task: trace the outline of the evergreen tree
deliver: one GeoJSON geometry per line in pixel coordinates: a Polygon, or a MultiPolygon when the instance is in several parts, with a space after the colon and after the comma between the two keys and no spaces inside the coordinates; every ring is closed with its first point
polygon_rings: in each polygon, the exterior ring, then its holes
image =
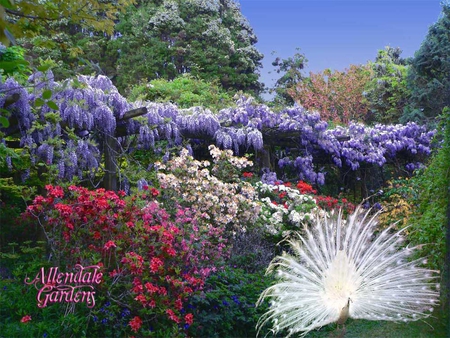
{"type": "Polygon", "coordinates": [[[373,122],[388,123],[397,123],[402,115],[404,108],[408,102],[409,94],[406,82],[407,68],[407,60],[400,57],[402,50],[399,48],[394,48],[387,46],[384,50],[380,50],[374,62],[369,63],[372,73],[370,81],[366,84],[364,95],[371,115],[369,121],[373,122]]]}
{"type": "Polygon", "coordinates": [[[439,115],[445,106],[450,106],[450,7],[450,3],[444,3],[441,17],[435,24],[430,27],[428,33],[419,50],[416,52],[411,64],[408,75],[408,85],[411,90],[411,104],[405,112],[402,118],[403,121],[413,120],[425,122],[432,122],[435,117],[439,115]]]}

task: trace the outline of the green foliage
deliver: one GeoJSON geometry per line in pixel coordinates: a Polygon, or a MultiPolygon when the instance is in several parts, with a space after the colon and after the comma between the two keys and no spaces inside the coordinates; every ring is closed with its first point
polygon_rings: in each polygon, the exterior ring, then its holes
{"type": "Polygon", "coordinates": [[[442,116],[441,126],[443,141],[442,146],[435,155],[427,169],[415,178],[416,185],[415,189],[419,194],[417,200],[413,203],[418,206],[415,208],[410,222],[412,230],[410,238],[415,244],[426,244],[423,248],[423,253],[428,256],[428,263],[430,267],[443,271],[445,250],[445,229],[447,222],[447,209],[449,201],[450,173],[450,109],[445,109],[442,116]]]}
{"type": "Polygon", "coordinates": [[[406,79],[407,71],[408,67],[405,59],[400,58],[401,50],[397,48],[388,47],[383,50],[379,50],[375,62],[368,63],[372,70],[372,74],[370,80],[365,87],[365,96],[371,115],[368,121],[387,124],[392,123],[397,123],[402,115],[404,108],[408,102],[409,96],[406,79]]]}
{"type": "Polygon", "coordinates": [[[0,82],[3,76],[14,76],[18,82],[24,82],[28,77],[31,72],[28,62],[24,58],[24,49],[18,46],[14,46],[7,48],[0,44],[0,82]]]}
{"type": "Polygon", "coordinates": [[[233,99],[232,94],[225,91],[217,81],[209,82],[186,74],[171,81],[163,79],[152,80],[150,83],[136,86],[131,90],[129,98],[132,101],[139,99],[157,102],[171,102],[176,104],[181,108],[188,108],[196,106],[201,106],[216,112],[219,110],[233,105],[233,99]]]}
{"type": "Polygon", "coordinates": [[[260,316],[267,308],[267,304],[256,308],[255,304],[261,292],[271,284],[271,277],[264,276],[264,271],[259,271],[251,273],[247,272],[240,268],[226,267],[225,269],[210,276],[207,280],[202,294],[191,298],[188,307],[193,309],[195,319],[194,323],[189,329],[189,333],[196,337],[206,337],[210,338],[217,337],[252,337],[256,336],[255,324],[260,316]]]}
{"type": "Polygon", "coordinates": [[[41,267],[51,267],[45,257],[45,242],[36,242],[26,241],[21,245],[14,243],[10,243],[7,248],[0,253],[0,304],[0,317],[1,337],[22,337],[26,338],[43,337],[86,337],[88,318],[88,310],[85,305],[75,304],[57,304],[41,309],[36,306],[36,290],[31,286],[25,284],[24,280],[28,277],[34,278],[41,267]],[[32,317],[29,322],[22,323],[21,319],[27,315],[32,317]]]}
{"type": "Polygon", "coordinates": [[[13,41],[15,35],[17,37],[28,35],[33,36],[41,32],[45,32],[49,34],[55,33],[54,26],[51,25],[56,21],[66,21],[85,29],[113,34],[114,21],[117,17],[118,12],[122,11],[135,1],[131,0],[107,1],[92,0],[77,2],[66,0],[55,0],[42,2],[31,0],[14,1],[8,0],[3,0],[0,12],[0,41],[7,42],[8,39],[13,41]]]}
{"type": "Polygon", "coordinates": [[[409,68],[407,80],[411,93],[411,103],[407,108],[402,118],[402,122],[413,120],[433,123],[435,118],[439,115],[445,106],[450,106],[450,78],[448,75],[450,72],[450,3],[443,3],[442,15],[436,23],[430,27],[428,33],[419,50],[416,52],[409,68]]]}
{"type": "Polygon", "coordinates": [[[258,92],[261,88],[257,72],[261,65],[262,56],[254,46],[257,39],[247,20],[242,16],[239,6],[235,1],[227,0],[217,2],[193,0],[186,1],[176,0],[144,2],[130,9],[121,18],[116,27],[121,36],[111,42],[120,53],[117,66],[120,71],[117,75],[116,83],[119,89],[124,89],[146,80],[159,79],[171,80],[182,74],[189,73],[207,81],[218,80],[225,89],[228,89],[258,92]]]}

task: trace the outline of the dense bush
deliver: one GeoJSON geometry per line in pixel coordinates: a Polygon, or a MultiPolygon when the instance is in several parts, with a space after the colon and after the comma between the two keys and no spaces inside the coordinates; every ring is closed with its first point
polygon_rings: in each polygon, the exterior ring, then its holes
{"type": "MultiPolygon", "coordinates": [[[[199,227],[190,208],[177,208],[171,216],[153,199],[160,193],[154,187],[144,194],[125,199],[122,193],[117,194],[101,189],[93,191],[73,186],[66,191],[59,187],[47,186],[47,197],[37,196],[27,213],[45,229],[53,259],[53,263],[65,270],[72,270],[77,263],[87,267],[96,264],[101,266],[104,280],[97,290],[99,299],[112,304],[111,309],[126,311],[131,315],[128,324],[135,333],[141,328],[147,334],[154,330],[171,328],[172,335],[178,334],[185,324],[190,325],[193,320],[192,314],[182,312],[187,296],[203,287],[205,278],[220,265],[222,254],[217,248],[220,244],[220,239],[213,230],[199,227]]],[[[108,320],[110,325],[115,325],[120,317],[113,315],[108,320]]],[[[90,319],[99,318],[99,314],[92,311],[90,319]]]]}
{"type": "Polygon", "coordinates": [[[197,106],[201,106],[214,112],[218,112],[219,110],[234,105],[233,95],[224,90],[219,84],[206,82],[205,80],[198,79],[188,75],[184,75],[176,78],[171,81],[160,79],[154,80],[146,84],[137,85],[133,87],[128,98],[132,101],[139,99],[155,102],[170,102],[174,103],[180,108],[189,108],[197,106]]]}
{"type": "Polygon", "coordinates": [[[434,156],[429,165],[421,174],[416,176],[415,181],[415,189],[419,195],[413,202],[416,206],[410,221],[413,230],[410,235],[411,240],[417,244],[428,244],[423,246],[423,254],[429,256],[429,265],[434,268],[439,270],[444,271],[445,244],[445,235],[446,231],[445,227],[448,222],[447,215],[447,210],[449,202],[450,172],[450,109],[445,109],[441,119],[442,141],[442,146],[434,156]]]}
{"type": "MultiPolygon", "coordinates": [[[[189,301],[188,307],[191,308],[195,316],[198,320],[189,328],[188,333],[194,337],[216,338],[227,337],[252,337],[256,336],[255,324],[266,308],[265,306],[256,308],[255,304],[261,292],[270,285],[272,279],[264,275],[264,271],[249,273],[238,267],[226,267],[225,269],[211,275],[206,281],[204,289],[201,294],[193,296],[189,301]]],[[[247,263],[251,266],[251,261],[247,263]]]]}

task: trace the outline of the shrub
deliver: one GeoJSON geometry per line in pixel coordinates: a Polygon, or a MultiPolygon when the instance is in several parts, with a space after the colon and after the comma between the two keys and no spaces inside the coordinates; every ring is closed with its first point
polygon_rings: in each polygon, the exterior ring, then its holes
{"type": "Polygon", "coordinates": [[[138,99],[147,100],[155,102],[171,102],[176,104],[181,108],[188,108],[196,106],[201,106],[215,112],[221,109],[229,107],[234,104],[233,95],[224,90],[221,86],[214,82],[211,83],[194,77],[190,75],[186,75],[175,78],[172,82],[164,79],[153,80],[148,84],[143,84],[133,87],[130,94],[130,99],[134,100],[138,99]]]}
{"type": "Polygon", "coordinates": [[[212,144],[209,148],[213,161],[212,166],[209,161],[197,161],[190,155],[186,149],[182,150],[179,156],[172,159],[166,164],[157,163],[159,183],[162,189],[162,199],[166,205],[176,205],[189,206],[195,213],[195,217],[201,225],[217,232],[216,236],[223,236],[225,229],[230,230],[230,234],[244,230],[255,222],[260,210],[256,192],[250,183],[240,180],[240,170],[253,164],[248,159],[232,156],[232,150],[220,150],[212,144]]]}
{"type": "Polygon", "coordinates": [[[47,186],[47,197],[38,196],[27,210],[28,215],[36,217],[47,234],[51,251],[55,258],[54,263],[68,271],[78,264],[85,266],[97,264],[102,267],[104,281],[98,288],[98,298],[103,310],[94,310],[90,313],[91,325],[97,327],[100,320],[111,328],[120,328],[125,332],[133,331],[150,336],[166,332],[170,336],[180,335],[194,320],[192,313],[186,311],[185,302],[188,296],[197,291],[202,289],[205,279],[220,263],[222,252],[217,249],[221,243],[210,243],[216,240],[215,232],[210,229],[202,229],[196,222],[193,211],[188,208],[177,207],[171,215],[153,199],[159,192],[155,189],[125,199],[122,192],[116,193],[102,189],[92,191],[71,185],[66,191],[59,187],[47,186]]]}

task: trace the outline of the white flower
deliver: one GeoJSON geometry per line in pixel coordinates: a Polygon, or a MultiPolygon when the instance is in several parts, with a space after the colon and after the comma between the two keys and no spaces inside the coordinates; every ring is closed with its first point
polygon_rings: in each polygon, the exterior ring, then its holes
{"type": "Polygon", "coordinates": [[[265,290],[258,301],[257,306],[266,298],[270,298],[271,305],[269,310],[261,317],[257,325],[259,332],[266,323],[272,322],[274,332],[288,332],[288,336],[301,332],[301,336],[314,329],[337,321],[345,308],[349,306],[348,316],[356,319],[402,321],[412,321],[429,317],[429,312],[439,301],[439,293],[433,282],[438,277],[437,272],[420,267],[424,260],[407,260],[416,248],[401,248],[404,229],[392,234],[392,225],[373,239],[376,228],[378,212],[373,216],[359,206],[346,222],[342,218],[342,212],[337,217],[317,216],[317,223],[313,229],[305,228],[305,235],[299,235],[299,240],[289,240],[293,255],[285,254],[274,259],[268,268],[268,273],[276,271],[278,283],[265,290]]]}

